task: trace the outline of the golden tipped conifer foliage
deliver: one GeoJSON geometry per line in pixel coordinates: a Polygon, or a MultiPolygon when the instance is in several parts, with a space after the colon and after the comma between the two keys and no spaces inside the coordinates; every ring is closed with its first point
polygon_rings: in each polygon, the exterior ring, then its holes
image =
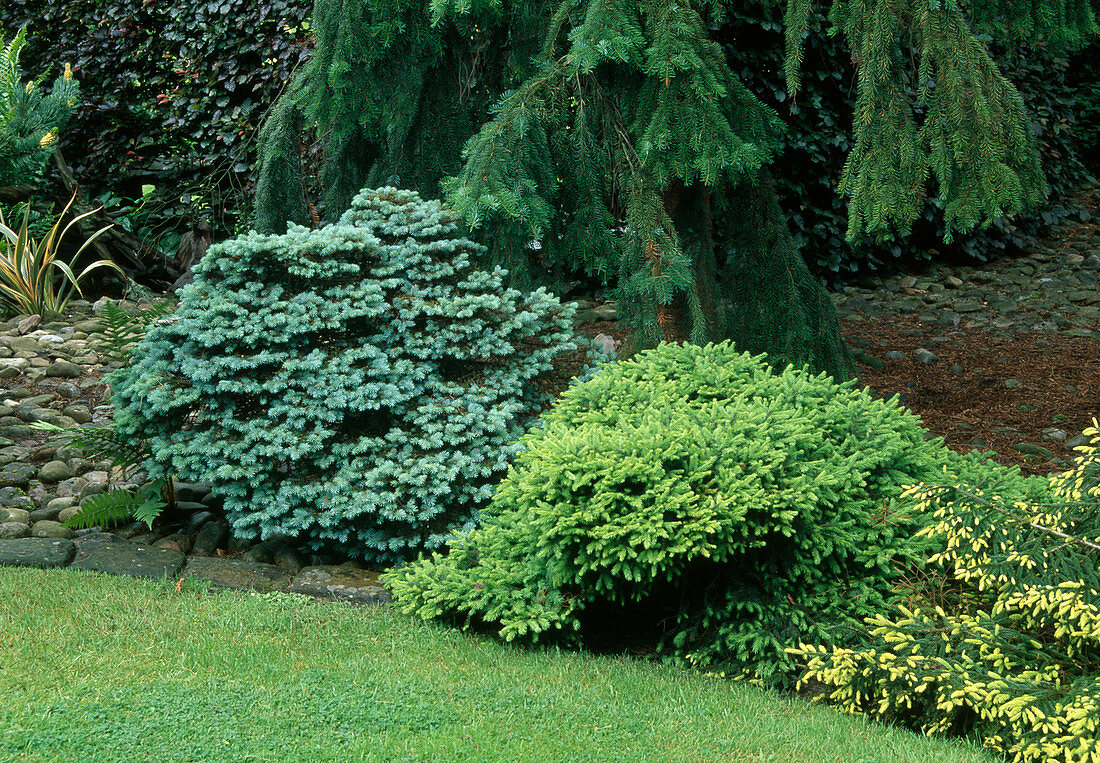
{"type": "Polygon", "coordinates": [[[1085,432],[1093,437],[1071,471],[1050,477],[1052,504],[1008,500],[997,492],[964,485],[920,485],[909,492],[918,499],[918,510],[931,513],[935,520],[919,534],[937,542],[942,550],[930,558],[931,568],[914,585],[909,604],[896,615],[869,618],[871,643],[853,650],[806,644],[791,652],[808,666],[803,682],[824,684],[829,690],[821,696],[849,711],[903,722],[930,733],[974,733],[988,746],[1016,761],[1100,761],[1100,434],[1095,427],[1085,432]]]}

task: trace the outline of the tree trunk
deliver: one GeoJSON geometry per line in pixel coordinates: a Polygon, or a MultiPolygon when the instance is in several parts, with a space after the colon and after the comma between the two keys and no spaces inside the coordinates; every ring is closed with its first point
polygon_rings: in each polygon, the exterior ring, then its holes
{"type": "Polygon", "coordinates": [[[732,196],[739,201],[729,211],[725,248],[735,253],[723,272],[724,290],[729,303],[729,318],[724,332],[742,349],[756,353],[766,353],[773,364],[780,367],[790,364],[817,372],[825,371],[840,381],[854,376],[854,365],[841,336],[838,314],[827,292],[810,272],[796,247],[779,204],[772,177],[762,171],[757,179],[740,184],[732,196]]]}
{"type": "Polygon", "coordinates": [[[664,327],[660,310],[665,307],[664,321],[676,327],[673,340],[666,335],[666,341],[682,341],[686,339],[699,344],[714,340],[718,324],[716,290],[716,264],[711,195],[709,187],[697,181],[687,186],[677,179],[664,191],[662,198],[664,211],[673,222],[683,248],[691,257],[693,265],[695,311],[688,303],[690,297],[677,297],[671,305],[659,307],[658,322],[664,327]]]}
{"type": "Polygon", "coordinates": [[[79,186],[61,152],[57,150],[53,155],[54,162],[64,185],[74,198],[70,211],[75,216],[89,212],[93,213],[77,223],[81,234],[88,238],[96,231],[108,225],[113,226],[93,241],[92,245],[102,257],[113,261],[129,273],[131,277],[135,275],[145,277],[162,273],[165,268],[156,266],[157,252],[144,241],[118,225],[114,221],[102,206],[95,207],[88,203],[81,192],[79,186]]]}
{"type": "Polygon", "coordinates": [[[0,202],[7,203],[11,203],[23,201],[30,197],[35,188],[32,184],[18,184],[10,186],[0,186],[0,202]]]}

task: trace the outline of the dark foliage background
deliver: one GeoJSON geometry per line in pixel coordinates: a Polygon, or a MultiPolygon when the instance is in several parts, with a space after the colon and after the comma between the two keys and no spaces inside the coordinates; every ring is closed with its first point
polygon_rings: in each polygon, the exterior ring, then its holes
{"type": "Polygon", "coordinates": [[[1068,75],[1071,84],[1074,88],[1077,101],[1076,115],[1078,123],[1075,132],[1075,139],[1081,159],[1092,174],[1100,174],[1100,43],[1094,43],[1079,52],[1070,59],[1068,75]]]}
{"type": "Polygon", "coordinates": [[[826,35],[827,22],[820,15],[810,19],[802,75],[802,90],[793,103],[788,100],[783,71],[783,29],[778,11],[772,18],[742,15],[724,45],[737,73],[750,88],[780,113],[789,128],[774,168],[782,201],[805,259],[818,274],[835,281],[876,270],[908,267],[923,261],[962,258],[982,260],[1021,250],[1038,236],[1051,233],[1056,226],[1080,220],[1083,212],[1072,203],[1072,193],[1087,173],[1080,157],[1088,155],[1088,139],[1095,150],[1097,137],[1096,109],[1100,107],[1100,86],[1093,86],[1091,119],[1082,100],[1079,118],[1075,118],[1075,88],[1087,89],[1085,54],[1074,57],[1079,66],[1071,69],[1069,57],[1041,46],[1016,47],[992,46],[996,60],[1020,92],[1032,116],[1050,191],[1047,204],[1021,219],[999,221],[987,231],[956,235],[952,245],[943,243],[942,214],[929,202],[911,237],[903,241],[876,242],[866,238],[849,245],[843,238],[847,227],[846,201],[835,190],[851,141],[851,124],[855,83],[849,52],[840,38],[826,35]]]}
{"type": "Polygon", "coordinates": [[[208,217],[218,237],[233,233],[252,180],[255,134],[268,107],[308,49],[310,4],[299,0],[178,0],[174,2],[119,2],[115,0],[74,0],[64,3],[46,3],[39,0],[5,0],[0,5],[0,27],[11,29],[27,24],[29,37],[22,64],[30,71],[58,70],[69,62],[82,86],[83,103],[63,136],[61,149],[88,194],[102,197],[124,213],[123,224],[144,228],[141,233],[161,240],[161,249],[171,251],[185,227],[208,217]],[[157,187],[143,198],[142,186],[157,187]]]}

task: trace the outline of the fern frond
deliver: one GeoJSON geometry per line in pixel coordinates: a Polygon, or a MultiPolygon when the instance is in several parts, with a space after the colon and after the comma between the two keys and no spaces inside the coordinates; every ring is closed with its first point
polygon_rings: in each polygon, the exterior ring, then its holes
{"type": "Polygon", "coordinates": [[[130,518],[144,522],[151,527],[167,505],[160,497],[164,484],[161,480],[132,492],[119,487],[93,496],[84,501],[79,512],[70,517],[64,524],[75,529],[81,529],[97,526],[108,526],[130,518]]]}
{"type": "Polygon", "coordinates": [[[134,313],[128,311],[114,303],[107,303],[98,321],[100,327],[97,332],[106,344],[104,353],[109,362],[126,363],[129,359],[133,346],[140,342],[151,324],[170,313],[175,306],[170,302],[166,301],[158,303],[147,309],[134,313]]]}
{"type": "Polygon", "coordinates": [[[108,426],[82,426],[67,429],[47,422],[34,422],[28,426],[33,429],[60,434],[66,445],[78,451],[82,457],[92,460],[110,459],[111,465],[125,471],[138,467],[149,457],[147,444],[143,441],[133,441],[123,436],[113,428],[108,426]]]}

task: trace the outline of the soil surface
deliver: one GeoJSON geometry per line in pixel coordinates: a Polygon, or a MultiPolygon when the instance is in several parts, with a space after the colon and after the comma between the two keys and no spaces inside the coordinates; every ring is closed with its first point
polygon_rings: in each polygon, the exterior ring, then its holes
{"type": "Polygon", "coordinates": [[[954,341],[943,346],[929,341],[943,332],[940,328],[912,321],[886,318],[871,324],[845,324],[850,335],[873,341],[881,352],[903,352],[906,356],[877,369],[859,364],[859,381],[885,397],[898,395],[901,402],[920,416],[928,430],[945,438],[947,445],[962,453],[974,449],[995,452],[994,460],[1006,464],[1018,464],[1025,472],[1043,474],[1065,469],[1073,449],[1065,446],[1100,415],[1100,340],[1081,337],[1000,337],[977,328],[952,332],[954,341]],[[914,355],[915,350],[930,346],[941,357],[938,362],[924,363],[914,355]]]}

